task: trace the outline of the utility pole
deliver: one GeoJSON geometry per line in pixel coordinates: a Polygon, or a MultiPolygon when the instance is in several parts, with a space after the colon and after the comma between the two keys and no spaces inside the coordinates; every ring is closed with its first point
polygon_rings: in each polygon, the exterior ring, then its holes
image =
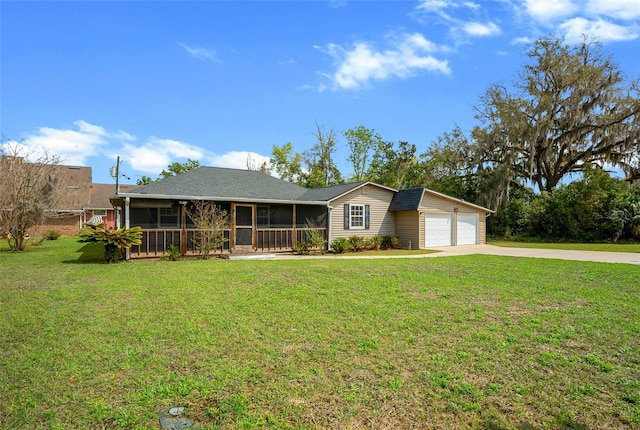
{"type": "Polygon", "coordinates": [[[118,195],[120,190],[119,181],[119,175],[120,177],[119,170],[120,160],[120,156],[117,156],[117,160],[115,172],[116,178],[116,195],[118,195]]]}

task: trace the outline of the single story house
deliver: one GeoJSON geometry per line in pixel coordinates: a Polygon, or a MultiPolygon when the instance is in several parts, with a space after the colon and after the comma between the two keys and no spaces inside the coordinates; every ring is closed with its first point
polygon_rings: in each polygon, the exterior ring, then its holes
{"type": "Polygon", "coordinates": [[[111,199],[112,206],[119,207],[122,215],[121,225],[126,227],[141,226],[143,231],[142,244],[131,249],[131,257],[162,256],[172,245],[179,246],[182,254],[196,254],[195,227],[187,215],[187,206],[194,201],[210,201],[227,211],[230,217],[230,228],[224,233],[227,241],[218,252],[261,252],[290,251],[297,242],[305,239],[310,230],[314,230],[329,243],[336,238],[356,235],[364,237],[394,235],[399,237],[403,246],[412,249],[485,243],[486,218],[492,211],[477,205],[423,188],[397,190],[371,182],[358,182],[315,189],[308,189],[258,171],[211,167],[200,167],[193,170],[114,195],[111,199]]]}

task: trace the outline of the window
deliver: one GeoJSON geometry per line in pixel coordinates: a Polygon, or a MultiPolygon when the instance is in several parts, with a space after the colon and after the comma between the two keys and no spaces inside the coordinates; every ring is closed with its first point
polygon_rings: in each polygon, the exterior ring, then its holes
{"type": "Polygon", "coordinates": [[[370,230],[370,204],[344,204],[344,230],[356,229],[370,230]]]}
{"type": "Polygon", "coordinates": [[[257,208],[256,223],[258,227],[270,227],[270,207],[268,206],[258,206],[257,208]]]}
{"type": "Polygon", "coordinates": [[[179,227],[178,218],[178,208],[170,207],[168,208],[159,208],[159,227],[175,228],[179,227]]]}
{"type": "Polygon", "coordinates": [[[106,216],[107,214],[107,210],[95,209],[91,212],[93,212],[93,216],[106,216]]]}
{"type": "Polygon", "coordinates": [[[349,229],[365,229],[365,206],[358,204],[350,204],[350,216],[349,229]]]}

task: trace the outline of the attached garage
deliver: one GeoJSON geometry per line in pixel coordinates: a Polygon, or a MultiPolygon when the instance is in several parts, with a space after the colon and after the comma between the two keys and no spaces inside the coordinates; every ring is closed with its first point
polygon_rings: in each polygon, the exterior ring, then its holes
{"type": "Polygon", "coordinates": [[[395,214],[396,228],[396,233],[401,239],[403,245],[415,249],[421,249],[433,247],[480,244],[486,243],[486,219],[493,211],[478,205],[424,188],[414,188],[399,191],[395,194],[390,206],[389,210],[395,214]]]}
{"type": "Polygon", "coordinates": [[[452,215],[428,214],[425,217],[425,246],[429,247],[446,246],[452,246],[452,235],[453,231],[452,226],[452,215]]]}
{"type": "Polygon", "coordinates": [[[456,227],[456,245],[470,245],[478,243],[478,214],[462,214],[458,213],[456,227]]]}

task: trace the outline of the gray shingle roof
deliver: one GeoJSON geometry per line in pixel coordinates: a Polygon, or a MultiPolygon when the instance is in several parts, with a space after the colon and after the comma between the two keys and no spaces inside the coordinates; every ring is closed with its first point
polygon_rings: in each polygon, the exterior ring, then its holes
{"type": "Polygon", "coordinates": [[[143,197],[147,195],[174,197],[204,198],[209,199],[250,199],[258,201],[263,200],[298,200],[309,190],[305,188],[258,171],[210,167],[203,166],[138,188],[126,194],[143,197]]]}
{"type": "Polygon", "coordinates": [[[318,201],[329,201],[350,191],[360,186],[366,182],[353,182],[355,183],[342,184],[326,187],[314,189],[306,189],[306,191],[302,197],[303,200],[318,201]]]}
{"type": "Polygon", "coordinates": [[[391,211],[418,210],[425,188],[412,188],[398,191],[393,197],[389,209],[391,211]]]}

